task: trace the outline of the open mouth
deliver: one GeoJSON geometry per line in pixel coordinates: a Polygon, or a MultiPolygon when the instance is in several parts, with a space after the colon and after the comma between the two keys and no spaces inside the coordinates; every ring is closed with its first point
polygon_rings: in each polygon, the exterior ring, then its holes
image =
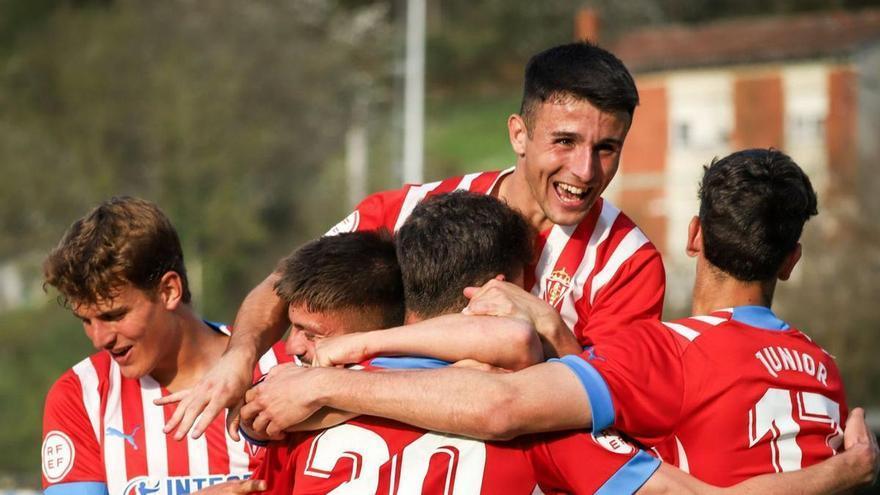
{"type": "Polygon", "coordinates": [[[553,182],[554,188],[559,199],[564,203],[577,203],[584,200],[589,192],[589,188],[578,187],[573,185],[561,182],[553,182]]]}
{"type": "Polygon", "coordinates": [[[132,347],[131,345],[127,346],[121,347],[114,349],[109,349],[108,351],[114,359],[118,361],[122,361],[126,359],[130,354],[132,347]]]}

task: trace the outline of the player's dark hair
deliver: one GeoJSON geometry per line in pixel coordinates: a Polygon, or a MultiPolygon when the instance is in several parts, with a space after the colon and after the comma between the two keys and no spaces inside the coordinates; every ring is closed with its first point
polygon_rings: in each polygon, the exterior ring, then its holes
{"type": "Polygon", "coordinates": [[[741,281],[766,281],[774,279],[785,258],[796,246],[805,223],[810,217],[817,214],[817,198],[808,177],[790,157],[775,149],[748,149],[714,160],[706,167],[699,191],[700,205],[699,215],[701,224],[705,257],[711,264],[741,281]]]}
{"type": "Polygon", "coordinates": [[[379,310],[382,316],[383,329],[403,324],[404,304],[403,287],[394,244],[388,231],[364,231],[322,237],[306,244],[281,261],[275,271],[281,276],[275,285],[276,294],[289,304],[303,304],[311,312],[322,312],[352,309],[379,310]]]}
{"type": "Polygon", "coordinates": [[[585,100],[600,110],[607,112],[627,112],[631,118],[639,101],[639,95],[633,78],[622,62],[613,54],[589,42],[576,42],[554,47],[537,54],[530,59],[525,69],[524,86],[520,112],[530,133],[534,122],[535,113],[538,107],[549,100],[563,100],[570,98],[585,100]]]}
{"type": "Polygon", "coordinates": [[[397,251],[403,275],[405,301],[407,310],[423,318],[459,311],[468,304],[462,290],[469,286],[480,286],[500,273],[512,278],[533,259],[533,232],[522,216],[498,199],[491,196],[460,191],[428,198],[416,207],[396,235],[397,251]]]}
{"type": "Polygon", "coordinates": [[[60,298],[64,305],[92,304],[113,298],[121,287],[129,283],[142,291],[153,292],[165,273],[173,271],[181,276],[183,292],[182,301],[188,304],[191,299],[179,236],[170,221],[154,203],[141,199],[129,197],[114,197],[97,206],[85,216],[74,222],[64,235],[59,244],[43,262],[44,288],[48,285],[55,287],[60,293],[60,298]]]}

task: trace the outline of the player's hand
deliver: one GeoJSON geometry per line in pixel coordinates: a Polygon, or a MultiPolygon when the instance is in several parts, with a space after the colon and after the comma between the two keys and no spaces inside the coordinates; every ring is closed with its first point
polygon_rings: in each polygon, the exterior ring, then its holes
{"type": "Polygon", "coordinates": [[[470,301],[463,313],[467,314],[510,317],[524,320],[534,325],[536,316],[546,309],[538,306],[547,306],[550,311],[555,311],[545,302],[539,299],[518,286],[497,277],[478,287],[468,287],[464,289],[464,294],[470,301]]]}
{"type": "Polygon", "coordinates": [[[253,363],[235,354],[226,353],[220,359],[195,387],[189,390],[174,393],[153,401],[158,405],[180,402],[164,428],[165,434],[175,430],[174,440],[182,440],[191,429],[191,436],[196,439],[203,434],[209,425],[224,408],[231,408],[227,418],[227,431],[234,440],[239,440],[237,407],[252,381],[253,363]]]}
{"type": "Polygon", "coordinates": [[[542,342],[545,358],[558,357],[563,355],[580,353],[582,348],[557,311],[545,301],[526,291],[517,285],[496,278],[479,287],[469,287],[464,290],[464,295],[471,300],[463,312],[467,314],[510,317],[526,321],[536,330],[542,342]]]}
{"type": "Polygon", "coordinates": [[[236,480],[220,483],[198,491],[193,493],[200,495],[224,495],[245,494],[264,491],[267,489],[265,481],[259,480],[250,479],[246,480],[236,480]]]}
{"type": "Polygon", "coordinates": [[[313,380],[321,370],[317,368],[301,368],[289,362],[274,367],[262,382],[247,391],[245,398],[247,403],[241,410],[242,421],[248,423],[254,432],[276,439],[286,429],[303,421],[309,417],[319,408],[314,393],[319,389],[319,385],[315,385],[313,380]]]}
{"type": "Polygon", "coordinates": [[[313,365],[321,367],[328,367],[359,363],[371,357],[368,353],[367,344],[367,339],[364,338],[365,333],[352,333],[343,335],[328,337],[315,342],[313,365]]]}
{"type": "Polygon", "coordinates": [[[856,480],[864,484],[872,484],[876,482],[880,468],[880,451],[876,437],[868,427],[865,418],[865,411],[861,408],[854,408],[850,413],[845,426],[844,435],[844,454],[850,457],[851,461],[850,465],[856,480]]]}

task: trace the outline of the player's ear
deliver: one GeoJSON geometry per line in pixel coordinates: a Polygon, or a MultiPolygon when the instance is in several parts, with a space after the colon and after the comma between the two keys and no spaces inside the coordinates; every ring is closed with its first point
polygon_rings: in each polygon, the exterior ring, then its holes
{"type": "Polygon", "coordinates": [[[802,253],[802,245],[798,242],[793,250],[785,257],[777,275],[778,279],[784,281],[789,279],[794,268],[801,257],[802,253]]]}
{"type": "Polygon", "coordinates": [[[509,138],[513,151],[520,157],[525,156],[526,146],[528,138],[528,129],[523,117],[517,114],[513,114],[509,116],[507,124],[508,124],[509,138]]]}
{"type": "Polygon", "coordinates": [[[703,245],[701,223],[698,216],[694,216],[691,220],[688,227],[688,238],[686,246],[686,252],[689,257],[694,257],[703,250],[703,245]]]}
{"type": "Polygon", "coordinates": [[[157,289],[158,295],[163,305],[170,311],[175,310],[182,301],[183,293],[183,283],[182,279],[178,273],[174,271],[168,271],[161,278],[157,289]]]}

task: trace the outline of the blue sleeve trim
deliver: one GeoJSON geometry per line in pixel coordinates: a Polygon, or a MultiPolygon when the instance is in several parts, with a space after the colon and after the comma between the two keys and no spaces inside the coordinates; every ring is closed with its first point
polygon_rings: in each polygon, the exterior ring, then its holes
{"type": "Polygon", "coordinates": [[[581,357],[573,355],[569,355],[559,359],[553,359],[549,361],[559,361],[575,373],[585,390],[590,404],[592,417],[592,432],[596,434],[610,427],[614,424],[615,413],[608,385],[596,369],[581,357]]]}
{"type": "Polygon", "coordinates": [[[71,482],[69,483],[63,483],[49,486],[43,491],[44,495],[108,495],[108,489],[106,483],[102,482],[71,482]]]}
{"type": "Polygon", "coordinates": [[[259,440],[251,437],[247,433],[243,427],[239,427],[239,433],[244,439],[247,443],[257,446],[261,447],[265,447],[270,443],[267,441],[259,440]]]}
{"type": "Polygon", "coordinates": [[[640,489],[655,472],[659,468],[661,461],[644,451],[640,451],[632,458],[604,483],[595,493],[598,495],[627,494],[631,494],[640,489]]]}
{"type": "Polygon", "coordinates": [[[371,365],[379,368],[400,369],[433,369],[446,367],[451,363],[433,358],[419,357],[379,357],[370,361],[371,365]]]}

